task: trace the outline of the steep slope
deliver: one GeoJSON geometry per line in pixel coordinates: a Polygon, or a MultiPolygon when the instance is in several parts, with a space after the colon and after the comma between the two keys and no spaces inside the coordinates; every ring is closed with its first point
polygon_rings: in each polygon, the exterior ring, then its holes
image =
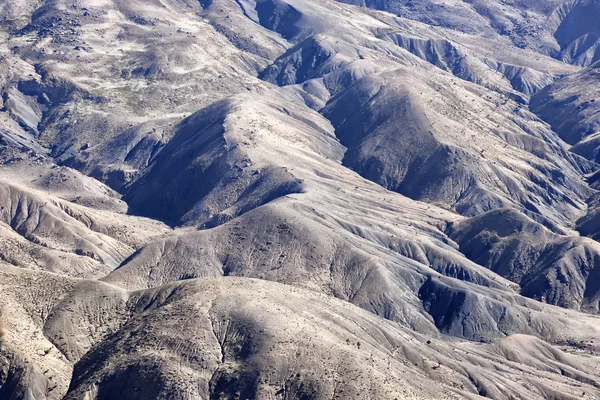
{"type": "MultiPolygon", "coordinates": [[[[456,44],[457,51],[470,53],[476,65],[470,66],[462,73],[449,67],[459,60],[430,59],[413,39],[408,46],[405,34],[416,29],[426,43],[453,43],[442,39],[449,31],[426,34],[426,28],[381,15],[360,13],[354,8],[332,3],[327,7],[299,0],[291,3],[257,3],[252,11],[228,0],[222,0],[184,11],[179,6],[167,7],[170,11],[160,19],[155,16],[157,4],[142,8],[129,3],[115,5],[116,15],[105,15],[85,2],[69,9],[58,6],[61,2],[39,8],[27,26],[10,40],[19,46],[15,56],[38,66],[33,74],[16,73],[7,84],[7,97],[26,98],[49,99],[51,105],[32,104],[41,111],[24,113],[35,115],[31,129],[42,129],[40,140],[50,144],[59,161],[74,166],[119,188],[130,181],[135,189],[142,187],[135,182],[156,159],[166,146],[169,154],[177,143],[166,144],[177,134],[174,123],[183,112],[231,94],[252,88],[253,76],[276,55],[281,56],[262,71],[261,77],[282,84],[297,83],[324,78],[325,90],[315,81],[302,94],[310,107],[320,108],[332,97],[366,75],[410,65],[427,68],[408,52],[407,48],[428,61],[476,83],[488,81],[487,86],[522,101],[514,88],[530,94],[565,71],[556,66],[545,68],[541,62],[524,62],[533,56],[520,55],[520,62],[511,64],[506,44],[496,43],[503,49],[498,60],[488,59],[489,51],[477,53],[467,44],[456,44]],[[248,86],[209,86],[206,82],[214,82],[210,74],[179,71],[154,49],[170,37],[169,57],[179,60],[178,65],[192,65],[195,60],[181,60],[190,41],[201,40],[184,28],[174,33],[169,26],[174,16],[182,13],[187,19],[187,26],[195,26],[198,32],[206,30],[232,52],[225,54],[201,54],[204,65],[211,59],[212,72],[231,68],[243,75],[248,86]],[[137,60],[149,58],[153,64],[137,68],[149,73],[134,73],[128,57],[115,57],[109,69],[121,71],[122,86],[105,67],[92,83],[81,74],[96,67],[104,51],[92,28],[102,21],[127,28],[127,34],[110,33],[121,48],[129,48],[146,31],[155,31],[157,40],[145,45],[144,54],[131,53],[137,60]],[[34,32],[43,32],[39,36],[51,35],[55,30],[74,40],[90,42],[84,47],[90,56],[60,60],[46,51],[42,52],[25,39],[34,32]],[[278,37],[272,51],[258,51],[257,45],[278,37]],[[245,35],[248,28],[261,34],[249,39],[251,44],[234,39],[245,35]],[[188,73],[196,77],[183,90],[174,90],[188,73]],[[189,91],[201,75],[203,89],[190,98],[189,91]],[[179,99],[186,95],[185,107],[181,107],[177,101],[164,101],[165,92],[179,99]],[[239,65],[240,60],[253,59],[256,70],[239,65]],[[212,22],[212,26],[198,20],[200,11],[212,22]],[[227,10],[228,18],[224,18],[216,9],[227,10]],[[82,116],[78,119],[73,108],[74,103],[82,116]],[[281,31],[284,20],[290,31],[281,31]],[[345,16],[341,21],[334,18],[339,14],[345,16]],[[62,98],[60,102],[51,100],[53,96],[62,98]],[[122,102],[132,96],[130,104],[122,102]],[[134,111],[132,104],[143,109],[134,111]]],[[[552,188],[558,197],[564,195],[573,199],[574,205],[557,212],[541,209],[558,205],[552,201],[538,205],[522,192],[505,190],[501,197],[484,187],[469,211],[456,204],[457,192],[444,199],[443,189],[436,187],[442,198],[433,199],[414,193],[415,198],[437,201],[470,215],[484,203],[516,204],[558,225],[567,226],[581,214],[579,203],[591,194],[583,189],[569,166],[560,165],[559,170],[566,169],[574,188],[552,188]]],[[[551,175],[556,167],[543,166],[535,161],[534,171],[522,171],[526,176],[515,185],[538,191],[535,186],[548,186],[547,178],[536,176],[530,180],[541,168],[551,175]]],[[[466,172],[477,186],[486,186],[481,181],[498,179],[510,187],[515,184],[504,171],[488,173],[482,171],[474,174],[466,172]]],[[[498,104],[506,104],[508,111],[517,107],[495,93],[480,91],[478,97],[492,96],[494,104],[486,104],[490,113],[498,111],[498,104]]],[[[376,182],[391,181],[385,186],[396,190],[403,176],[385,176],[376,182]]],[[[283,186],[293,185],[282,171],[268,171],[283,186]]],[[[451,107],[466,108],[459,94],[444,92],[445,97],[457,102],[451,107]]],[[[182,215],[182,209],[159,215],[176,223],[182,215]]],[[[346,163],[372,179],[362,161],[346,163]]],[[[184,193],[180,208],[187,208],[197,202],[184,193]]],[[[57,52],[65,46],[63,40],[48,43],[57,52]]],[[[524,115],[512,124],[527,125],[531,117],[524,115]]],[[[240,82],[241,77],[220,76],[223,82],[240,82]]],[[[534,136],[544,135],[544,141],[555,142],[548,132],[535,132],[534,136]]],[[[539,152],[539,144],[521,146],[530,152],[539,152]]],[[[206,194],[210,186],[203,188],[189,188],[197,194],[206,194]]],[[[481,129],[490,130],[492,126],[470,127],[477,135],[481,129]]],[[[330,105],[324,115],[332,118],[334,105],[330,105]]],[[[334,124],[344,143],[344,129],[334,124]]],[[[576,168],[587,169],[577,161],[570,161],[576,168]]],[[[520,163],[524,155],[517,153],[515,162],[520,163]]],[[[460,41],[466,43],[473,40],[462,36],[460,41]]],[[[254,87],[267,87],[256,80],[254,87]]],[[[214,172],[224,167],[213,164],[214,172]]],[[[282,188],[282,193],[298,189],[282,188]]],[[[510,138],[510,144],[523,140],[510,138]]],[[[478,111],[471,118],[481,118],[478,111]]],[[[515,127],[500,127],[515,131],[515,127]]],[[[439,114],[431,117],[441,119],[439,114]]]]}
{"type": "Polygon", "coordinates": [[[600,3],[596,0],[577,0],[567,2],[557,9],[550,18],[556,25],[554,36],[560,46],[560,57],[563,61],[583,66],[588,66],[600,60],[600,27],[597,22],[600,15],[600,3]]]}
{"type": "MultiPolygon", "coordinates": [[[[284,195],[301,191],[301,183],[277,161],[269,162],[270,157],[263,153],[269,149],[258,148],[256,141],[260,140],[261,131],[252,127],[262,128],[268,132],[269,126],[265,114],[278,107],[272,99],[262,110],[256,98],[247,96],[237,101],[233,99],[217,103],[197,113],[177,126],[177,133],[156,159],[144,176],[127,189],[129,194],[126,199],[131,206],[148,215],[173,221],[177,225],[184,223],[211,224],[232,218],[247,210],[284,195]],[[246,104],[257,103],[243,114],[239,113],[241,101],[246,104]],[[252,149],[256,159],[250,158],[248,154],[252,149]]],[[[301,149],[303,130],[310,129],[310,125],[304,123],[297,129],[299,145],[301,149]]],[[[310,146],[310,141],[332,141],[326,135],[305,138],[310,146]]],[[[285,152],[283,144],[276,143],[274,150],[285,152]]],[[[270,154],[272,160],[284,159],[281,154],[270,154]]],[[[317,148],[318,143],[313,143],[313,149],[317,148]]],[[[334,152],[336,148],[325,150],[334,152]]],[[[293,122],[289,117],[286,123],[293,122]]]]}
{"type": "MultiPolygon", "coordinates": [[[[598,89],[600,81],[600,63],[598,62],[576,74],[569,75],[548,86],[532,98],[530,107],[532,111],[551,124],[552,128],[567,142],[573,145],[569,150],[595,162],[600,162],[600,93],[598,89]]],[[[577,230],[584,235],[598,239],[598,218],[600,211],[598,204],[598,197],[596,194],[588,198],[588,212],[577,221],[577,230]]],[[[598,188],[598,173],[588,174],[588,181],[592,187],[598,188]]]]}
{"type": "MultiPolygon", "coordinates": [[[[42,5],[34,12],[28,2],[3,30],[9,51],[4,55],[8,72],[0,81],[3,93],[7,140],[43,150],[36,141],[48,146],[59,161],[99,178],[116,188],[136,179],[173,135],[172,125],[179,119],[229,95],[268,87],[256,75],[283,85],[322,75],[357,58],[402,61],[408,56],[394,47],[407,45],[419,55],[433,62],[422,49],[434,49],[435,64],[448,70],[456,63],[462,66],[459,76],[515,96],[513,89],[529,95],[569,70],[566,66],[534,60],[535,54],[513,58],[510,44],[495,36],[484,48],[466,42],[478,40],[477,36],[447,39],[450,30],[435,31],[383,14],[370,14],[329,1],[327,6],[298,1],[289,3],[265,1],[245,6],[226,0],[198,4],[153,2],[142,5],[134,2],[112,2],[102,6],[89,1],[56,0],[42,5]],[[302,72],[285,77],[294,63],[302,63],[294,46],[306,48],[305,58],[316,51],[315,66],[294,66],[302,72]],[[321,40],[319,34],[336,39],[333,52],[329,43],[320,50],[309,43],[321,40]],[[285,60],[289,54],[295,61],[285,60]],[[463,54],[470,60],[462,62],[463,54]],[[326,65],[318,65],[327,58],[326,65]]],[[[529,5],[530,10],[542,8],[529,5]]]]}
{"type": "Polygon", "coordinates": [[[477,0],[473,1],[455,0],[442,2],[435,0],[418,1],[356,0],[347,0],[346,3],[360,5],[375,9],[387,11],[406,18],[470,34],[477,34],[498,40],[508,40],[516,47],[533,49],[566,62],[586,67],[599,59],[599,29],[597,21],[600,16],[600,7],[597,0],[554,0],[541,2],[532,0],[509,2],[497,0],[477,0]]]}
{"type": "Polygon", "coordinates": [[[552,304],[595,312],[599,310],[597,277],[599,273],[596,269],[600,262],[600,247],[597,242],[586,238],[562,236],[556,235],[540,225],[513,210],[495,210],[483,215],[459,222],[450,228],[449,236],[459,244],[459,250],[476,263],[487,267],[506,278],[521,285],[521,294],[552,304]]]}
{"type": "Polygon", "coordinates": [[[150,3],[116,2],[101,4],[91,1],[76,2],[57,0],[39,5],[27,23],[11,31],[6,40],[12,56],[22,67],[13,69],[3,85],[3,96],[9,100],[7,110],[13,118],[33,132],[33,136],[53,150],[52,154],[61,162],[102,178],[117,188],[132,178],[138,169],[144,167],[169,136],[171,122],[230,94],[266,86],[253,77],[264,64],[259,56],[236,49],[200,15],[200,4],[173,3],[165,4],[159,1],[150,3]]]}
{"type": "Polygon", "coordinates": [[[542,118],[551,124],[554,130],[568,143],[573,145],[572,151],[594,161],[600,161],[598,157],[598,132],[600,132],[600,97],[600,90],[598,85],[600,81],[600,62],[578,73],[570,75],[545,88],[538,94],[532,98],[531,109],[542,118]]]}
{"type": "MultiPolygon", "coordinates": [[[[149,210],[171,210],[172,193],[191,193],[199,201],[189,212],[185,207],[179,211],[190,224],[202,224],[204,229],[195,233],[184,232],[174,237],[154,242],[132,256],[104,280],[127,288],[142,289],[177,280],[207,276],[232,275],[253,277],[301,285],[337,296],[385,317],[409,325],[418,330],[430,329],[432,322],[446,332],[471,338],[486,338],[508,333],[536,331],[519,308],[524,299],[516,297],[509,283],[495,278],[457,252],[442,232],[446,223],[458,219],[452,214],[390,193],[345,170],[339,163],[344,151],[328,132],[332,128],[315,112],[302,108],[300,99],[282,103],[279,93],[289,93],[282,89],[267,96],[241,97],[202,111],[182,123],[180,132],[173,138],[173,155],[167,147],[147,174],[132,188],[130,202],[136,204],[136,196],[148,193],[149,210]],[[288,180],[298,183],[299,190],[293,194],[278,191],[280,181],[256,178],[257,172],[274,168],[288,171],[288,180]],[[218,176],[226,182],[210,182],[210,168],[195,165],[209,165],[223,158],[233,160],[219,164],[225,168],[218,176]],[[210,183],[208,194],[182,189],[197,182],[203,185],[210,183]],[[214,147],[201,145],[216,138],[222,143],[214,147]],[[435,318],[451,306],[449,319],[435,318]],[[268,204],[264,205],[265,193],[277,194],[268,204]],[[186,172],[168,180],[174,170],[186,172]],[[456,324],[470,327],[460,330],[453,329],[456,324]],[[444,301],[456,297],[456,303],[444,301]],[[212,159],[215,148],[220,151],[212,159]]],[[[561,305],[579,308],[579,303],[565,303],[561,305]]]]}
{"type": "MultiPolygon", "coordinates": [[[[446,121],[429,145],[419,150],[399,146],[395,157],[410,157],[430,151],[450,149],[458,154],[456,158],[441,158],[442,168],[450,171],[437,180],[426,174],[408,174],[415,188],[425,179],[432,187],[405,192],[413,197],[429,201],[472,215],[508,205],[516,207],[558,232],[567,232],[573,221],[585,213],[585,200],[592,192],[579,174],[591,170],[591,165],[567,152],[566,147],[547,127],[503,95],[452,78],[391,43],[382,40],[380,49],[392,49],[398,57],[392,61],[376,59],[376,48],[363,56],[330,63],[337,51],[348,53],[348,47],[336,46],[314,66],[322,69],[308,69],[306,77],[327,73],[323,78],[313,78],[298,86],[230,98],[202,110],[172,127],[169,143],[159,148],[142,174],[126,187],[126,199],[136,212],[169,220],[172,224],[214,228],[278,198],[284,204],[295,198],[301,208],[300,230],[307,229],[305,220],[348,214],[348,204],[361,204],[364,200],[348,194],[364,188],[383,197],[356,212],[382,208],[388,193],[355,176],[346,179],[347,172],[339,165],[344,149],[335,139],[336,134],[351,149],[344,157],[345,163],[358,152],[356,146],[373,147],[367,140],[353,140],[342,124],[334,131],[328,121],[306,106],[328,105],[323,113],[337,125],[343,116],[340,105],[350,105],[349,98],[360,103],[370,98],[385,77],[399,85],[401,73],[418,77],[426,94],[391,90],[387,100],[373,112],[387,116],[396,100],[414,102],[431,120],[446,121]],[[455,110],[467,107],[468,102],[474,103],[467,118],[472,133],[493,140],[490,158],[480,148],[468,149],[477,145],[458,128],[466,119],[455,110]],[[317,214],[311,209],[325,197],[330,207],[317,214]],[[477,119],[485,111],[491,119],[482,125],[477,119]],[[464,153],[468,158],[457,171],[457,161],[464,153]],[[437,98],[437,104],[423,100],[426,96],[437,98]],[[457,102],[449,105],[445,98],[452,98],[457,102]],[[481,167],[470,171],[474,162],[481,167]],[[454,184],[457,179],[465,185],[454,184]]],[[[432,295],[450,286],[453,297],[472,291],[498,302],[496,295],[470,287],[474,284],[497,287],[484,270],[457,254],[439,229],[456,215],[439,219],[435,228],[426,228],[415,242],[390,240],[390,234],[406,237],[414,230],[409,221],[427,213],[422,204],[396,231],[382,224],[386,236],[372,233],[363,219],[344,229],[374,244],[354,243],[360,255],[368,245],[367,257],[376,267],[373,276],[352,257],[339,263],[340,270],[330,282],[316,284],[329,263],[319,263],[319,275],[301,274],[312,286],[352,301],[389,318],[425,326],[428,312],[417,297],[422,288],[412,280],[429,281],[425,293],[430,309],[432,295]],[[353,274],[369,277],[372,287],[390,281],[389,294],[376,300],[365,287],[360,297],[347,287],[346,268],[353,274]],[[424,316],[416,321],[406,309],[406,299],[392,294],[398,287],[408,294],[408,303],[424,316]],[[439,280],[436,273],[467,281],[467,286],[455,281],[439,280]]],[[[299,278],[287,270],[302,263],[294,260],[278,275],[280,265],[281,247],[275,246],[260,263],[248,258],[224,257],[232,251],[231,240],[223,240],[224,233],[217,234],[221,248],[216,251],[212,233],[182,234],[176,238],[158,241],[137,254],[107,279],[129,287],[142,288],[190,277],[236,273],[242,275],[297,282],[299,278]],[[198,261],[185,264],[181,257],[198,261]]],[[[328,43],[323,37],[305,42],[306,25],[319,32],[327,29],[318,7],[299,1],[292,9],[280,5],[277,12],[303,14],[291,20],[299,29],[283,34],[287,39],[320,46],[328,43]]],[[[366,174],[361,160],[351,167],[376,181],[402,179],[407,173],[398,167],[398,158],[385,159],[382,163],[401,175],[366,174]]],[[[470,337],[493,336],[501,332],[521,332],[528,323],[522,321],[500,330],[494,322],[466,333],[470,337]]],[[[254,238],[259,225],[269,219],[276,228],[282,219],[268,214],[277,208],[270,207],[263,220],[249,217],[241,228],[254,238]]],[[[318,226],[308,240],[316,243],[324,237],[338,243],[340,235],[318,226]]],[[[427,144],[430,129],[421,117],[413,128],[427,144]]],[[[382,22],[365,16],[353,23],[364,31],[382,22]]],[[[276,20],[260,22],[244,16],[250,23],[278,31],[276,20]]],[[[334,259],[340,248],[337,244],[322,254],[325,260],[334,259]]],[[[255,236],[269,248],[277,236],[255,236]]],[[[378,134],[368,125],[361,134],[371,138],[378,134]]],[[[351,34],[348,28],[336,23],[334,30],[351,34]]],[[[488,314],[472,302],[461,305],[488,314]]],[[[506,309],[513,300],[501,300],[498,307],[506,309]]],[[[421,158],[411,168],[416,171],[426,162],[421,158]]],[[[502,282],[507,297],[511,298],[510,284],[502,282]]],[[[336,6],[338,10],[351,13],[351,8],[336,6]]],[[[244,249],[260,244],[253,239],[244,249]]],[[[498,315],[491,315],[488,320],[497,322],[498,315]]],[[[385,186],[402,191],[397,184],[385,186]]],[[[379,119],[363,116],[365,122],[379,119]]],[[[279,235],[279,229],[273,229],[271,235],[279,235]]],[[[216,5],[208,5],[209,14],[216,5]]],[[[361,126],[345,121],[353,128],[361,126]]],[[[446,327],[448,321],[436,321],[446,327]]],[[[401,205],[407,202],[394,197],[401,205]]]]}
{"type": "Polygon", "coordinates": [[[117,195],[102,184],[75,171],[58,167],[45,159],[24,156],[14,160],[0,169],[0,229],[3,233],[0,237],[0,258],[8,263],[25,268],[39,269],[76,277],[97,278],[106,274],[121,263],[126,257],[152,239],[168,233],[169,229],[163,224],[142,218],[125,215],[128,206],[119,200],[117,195]],[[92,207],[82,206],[73,202],[79,202],[92,207]]]}
{"type": "Polygon", "coordinates": [[[174,211],[169,202],[183,206],[187,203],[167,196],[177,193],[189,193],[198,203],[179,212],[188,224],[202,224],[205,229],[196,233],[184,232],[174,237],[154,242],[135,254],[105,280],[130,288],[146,288],[189,277],[224,275],[250,276],[307,286],[353,301],[379,314],[417,326],[431,323],[406,309],[407,304],[418,305],[414,280],[427,271],[441,273],[493,287],[509,287],[508,282],[497,282],[483,269],[462,258],[441,231],[447,222],[457,216],[392,194],[340,166],[343,149],[330,133],[331,125],[314,111],[302,107],[298,100],[281,103],[279,95],[270,97],[245,96],[217,106],[227,114],[220,116],[213,107],[200,112],[182,123],[180,133],[173,138],[173,150],[187,154],[171,153],[167,147],[147,174],[131,188],[129,203],[141,209],[144,205],[137,196],[144,195],[151,212],[157,209],[174,211]],[[232,161],[222,163],[221,181],[211,182],[214,172],[198,166],[199,162],[210,165],[224,157],[232,161]],[[186,189],[197,182],[201,185],[212,184],[206,194],[186,189]],[[198,147],[215,137],[223,144],[214,147],[198,147]],[[175,178],[166,179],[174,170],[181,171],[175,178]],[[283,185],[276,177],[285,177],[289,183],[283,185]],[[211,159],[215,147],[222,153],[211,159]],[[374,289],[386,287],[380,295],[374,289]],[[213,118],[226,122],[213,124],[213,118]],[[293,193],[281,188],[295,188],[293,193]],[[281,171],[278,176],[270,171],[281,171]],[[166,191],[163,181],[170,186],[166,191]],[[174,161],[161,162],[161,158],[174,161]]]}
{"type": "Polygon", "coordinates": [[[3,222],[26,239],[32,242],[51,249],[84,255],[109,266],[116,266],[131,250],[115,240],[101,233],[93,234],[84,223],[85,215],[79,213],[74,209],[64,209],[65,205],[49,202],[42,197],[16,186],[4,182],[0,182],[1,203],[3,204],[0,213],[3,222]]]}
{"type": "Polygon", "coordinates": [[[140,209],[178,211],[177,218],[189,224],[201,224],[204,229],[195,233],[184,232],[174,237],[154,242],[132,256],[104,280],[131,289],[143,289],[182,279],[207,276],[232,275],[260,278],[304,286],[337,296],[390,319],[402,322],[419,330],[431,328],[432,322],[448,332],[471,338],[493,337],[507,333],[537,331],[523,316],[510,283],[494,277],[462,256],[442,232],[447,223],[457,219],[455,215],[393,194],[347,171],[340,165],[343,149],[334,139],[327,121],[311,110],[303,108],[300,98],[281,102],[281,93],[289,93],[286,88],[264,96],[239,97],[202,111],[182,122],[171,147],[167,146],[145,176],[132,186],[129,201],[140,209]],[[447,325],[449,321],[431,319],[441,291],[459,299],[469,293],[473,301],[459,301],[453,307],[463,310],[452,317],[451,323],[470,325],[468,330],[455,331],[447,325]],[[281,181],[269,179],[274,169],[286,171],[287,180],[297,186],[296,193],[281,191],[281,181]],[[199,203],[178,200],[174,195],[180,193],[199,203]],[[212,164],[223,168],[215,175],[212,164]],[[490,321],[483,325],[478,319],[490,321]],[[214,141],[214,146],[203,145],[214,141]],[[452,279],[441,279],[440,274],[452,279]]]}
{"type": "Polygon", "coordinates": [[[376,1],[352,5],[330,0],[149,0],[77,0],[21,1],[0,0],[0,359],[0,398],[67,399],[157,398],[374,399],[409,398],[575,399],[600,397],[597,364],[600,302],[597,280],[599,203],[595,124],[597,97],[597,0],[376,1]]]}
{"type": "MultiPolygon", "coordinates": [[[[298,288],[256,280],[227,278],[196,280],[130,293],[96,282],[72,280],[46,274],[30,272],[0,265],[4,295],[0,301],[7,333],[3,344],[12,362],[3,361],[2,390],[12,389],[13,394],[25,389],[39,399],[76,398],[108,399],[116,395],[134,399],[158,396],[176,398],[247,396],[261,398],[305,396],[311,398],[363,398],[366,392],[373,398],[476,398],[481,395],[496,399],[519,395],[534,399],[552,395],[564,398],[592,398],[597,394],[598,376],[594,368],[595,356],[584,357],[565,353],[533,337],[515,336],[493,344],[472,344],[433,335],[421,335],[383,320],[350,304],[298,288]],[[35,308],[22,308],[20,299],[24,296],[36,296],[39,306],[46,311],[41,316],[35,308]],[[27,327],[32,339],[23,347],[24,339],[13,330],[15,323],[27,327]],[[61,361],[57,363],[51,355],[59,350],[61,361]],[[73,367],[73,380],[68,374],[73,367]]],[[[586,318],[572,322],[586,327],[566,336],[573,340],[585,340],[597,333],[586,318]]]]}
{"type": "Polygon", "coordinates": [[[14,153],[9,155],[5,153],[2,157],[4,163],[0,171],[1,179],[19,184],[29,188],[72,203],[96,210],[102,210],[125,214],[128,210],[128,205],[121,199],[121,195],[95,179],[89,177],[72,168],[55,165],[49,157],[37,157],[32,154],[14,153]]]}
{"type": "Polygon", "coordinates": [[[331,120],[342,143],[349,148],[344,159],[344,164],[383,186],[413,198],[451,207],[464,215],[473,215],[509,205],[527,213],[553,229],[557,226],[570,226],[572,220],[585,212],[585,199],[592,194],[579,173],[590,170],[584,160],[570,155],[555,134],[532,115],[504,97],[443,76],[436,76],[435,81],[411,69],[399,69],[393,72],[369,76],[335,97],[323,112],[331,120]]]}
{"type": "Polygon", "coordinates": [[[123,290],[93,281],[80,281],[53,274],[32,271],[13,267],[0,263],[0,289],[2,293],[0,300],[1,317],[5,332],[1,345],[0,362],[0,398],[60,399],[67,392],[73,369],[73,362],[91,347],[93,343],[108,334],[112,333],[119,324],[119,309],[127,299],[127,293],[123,290]],[[54,322],[54,310],[65,310],[70,317],[59,323],[54,322]],[[76,350],[71,349],[68,344],[72,345],[76,350]]]}
{"type": "MultiPolygon", "coordinates": [[[[567,152],[567,148],[552,131],[510,98],[525,102],[512,88],[513,83],[527,93],[533,93],[531,84],[539,88],[555,79],[549,75],[528,78],[519,85],[515,80],[528,70],[535,76],[534,62],[520,67],[507,62],[527,59],[525,52],[510,57],[504,49],[500,54],[502,61],[487,60],[483,54],[475,55],[484,68],[455,69],[448,64],[459,60],[444,59],[435,53],[429,57],[427,50],[414,42],[406,43],[402,33],[417,27],[397,19],[375,15],[368,21],[363,17],[353,23],[353,32],[341,23],[324,24],[319,8],[306,2],[299,1],[292,4],[304,17],[294,22],[299,28],[291,39],[297,43],[263,72],[262,77],[280,85],[298,84],[290,92],[302,97],[307,105],[318,110],[333,123],[336,135],[349,150],[343,163],[385,187],[417,199],[433,202],[469,215],[508,205],[515,206],[557,231],[571,228],[575,220],[585,213],[585,200],[592,194],[580,174],[592,171],[593,166],[567,152]],[[414,105],[415,109],[404,134],[399,136],[396,131],[401,115],[394,116],[396,103],[414,105]],[[459,82],[412,57],[408,50],[439,67],[475,83],[486,81],[489,90],[459,82]],[[443,176],[413,174],[431,154],[436,154],[440,165],[427,165],[443,176]],[[380,142],[403,141],[415,134],[419,145],[397,151],[397,146],[378,146],[380,142]],[[476,149],[469,135],[493,144],[487,155],[476,149]],[[311,25],[313,36],[305,39],[306,32],[300,27],[311,25]],[[414,147],[424,153],[420,159],[413,160],[414,147]],[[374,28],[376,37],[368,42],[364,39],[374,28]],[[414,182],[403,182],[407,171],[414,182]],[[422,188],[420,184],[424,179],[431,186],[422,188]],[[437,128],[431,127],[427,120],[435,121],[437,128]],[[335,37],[348,38],[346,44],[335,37]],[[554,186],[563,181],[566,187],[554,186]],[[384,154],[387,148],[395,154],[384,154]],[[370,101],[378,101],[376,108],[370,101]]],[[[472,37],[460,37],[466,52],[472,52],[472,37]]],[[[446,32],[440,31],[428,36],[441,39],[446,32]]],[[[210,6],[227,6],[227,0],[210,6]]]]}

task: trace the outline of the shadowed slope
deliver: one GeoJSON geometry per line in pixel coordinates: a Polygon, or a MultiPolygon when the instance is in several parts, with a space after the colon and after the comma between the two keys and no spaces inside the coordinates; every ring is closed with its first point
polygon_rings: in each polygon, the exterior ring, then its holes
{"type": "MultiPolygon", "coordinates": [[[[35,390],[39,399],[58,399],[68,390],[66,398],[109,399],[118,395],[134,399],[158,395],[171,398],[181,398],[233,396],[237,392],[256,398],[271,398],[277,393],[285,398],[296,396],[330,399],[340,396],[359,399],[367,393],[374,398],[475,398],[483,393],[494,400],[523,394],[532,399],[545,398],[551,393],[564,399],[582,395],[588,399],[597,394],[598,377],[593,367],[595,360],[565,353],[535,338],[518,335],[487,345],[467,343],[433,335],[421,335],[388,322],[345,302],[290,286],[249,279],[227,278],[196,280],[130,293],[96,282],[71,280],[51,275],[25,271],[0,265],[4,295],[0,301],[8,331],[5,343],[13,363],[0,359],[8,374],[3,376],[3,389],[24,387],[35,390]],[[40,316],[35,309],[20,308],[18,298],[37,296],[39,306],[50,311],[40,316]],[[18,318],[33,340],[27,341],[11,332],[18,318]],[[50,356],[59,350],[63,354],[59,362],[50,356]]],[[[572,324],[588,327],[577,331],[575,338],[585,340],[595,333],[589,321],[573,319],[572,324]]],[[[557,327],[565,323],[560,316],[552,322],[557,327]]]]}
{"type": "Polygon", "coordinates": [[[454,224],[451,228],[449,234],[460,246],[460,251],[473,261],[489,268],[500,275],[521,285],[521,294],[552,304],[598,313],[600,295],[597,283],[599,272],[596,267],[600,264],[600,247],[597,242],[586,238],[556,235],[540,225],[513,210],[498,210],[454,224]]]}

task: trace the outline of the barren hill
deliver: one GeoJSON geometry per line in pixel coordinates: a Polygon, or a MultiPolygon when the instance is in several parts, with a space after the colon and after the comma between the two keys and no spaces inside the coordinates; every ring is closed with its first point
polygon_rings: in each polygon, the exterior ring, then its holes
{"type": "Polygon", "coordinates": [[[600,397],[599,355],[600,265],[599,118],[600,2],[596,0],[509,1],[159,0],[0,0],[0,399],[460,399],[594,399],[600,397]]]}

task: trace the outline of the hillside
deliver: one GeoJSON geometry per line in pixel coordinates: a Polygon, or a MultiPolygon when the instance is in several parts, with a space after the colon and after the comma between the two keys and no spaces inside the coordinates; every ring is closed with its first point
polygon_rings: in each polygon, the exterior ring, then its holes
{"type": "Polygon", "coordinates": [[[600,397],[599,359],[600,265],[599,118],[600,2],[596,0],[441,1],[187,0],[0,0],[0,399],[360,399],[594,399],[600,397]]]}

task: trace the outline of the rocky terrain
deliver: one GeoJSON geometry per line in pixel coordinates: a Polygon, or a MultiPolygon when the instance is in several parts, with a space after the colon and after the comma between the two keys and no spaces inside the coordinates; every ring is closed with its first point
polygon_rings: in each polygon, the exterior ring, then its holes
{"type": "Polygon", "coordinates": [[[596,0],[359,1],[309,0],[0,0],[0,399],[517,399],[600,399],[600,63],[600,2],[596,0]]]}

